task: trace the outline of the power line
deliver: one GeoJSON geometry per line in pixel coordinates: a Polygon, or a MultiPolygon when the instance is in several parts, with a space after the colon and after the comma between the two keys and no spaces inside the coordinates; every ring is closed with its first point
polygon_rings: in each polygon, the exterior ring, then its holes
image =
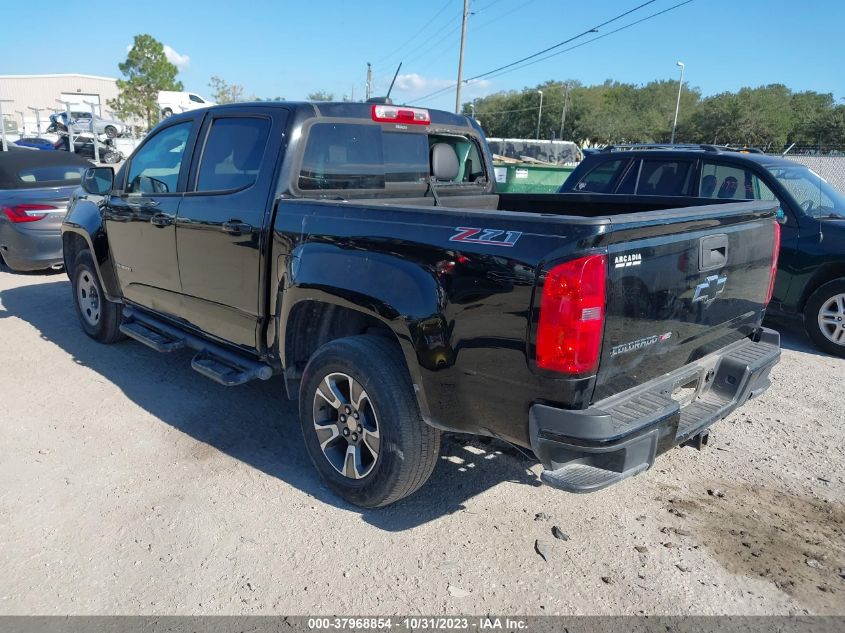
{"type": "Polygon", "coordinates": [[[541,58],[523,64],[515,68],[509,69],[491,76],[490,78],[494,78],[529,66],[581,47],[619,32],[656,17],[687,4],[693,2],[693,0],[686,0],[658,12],[651,14],[633,22],[586,41],[556,52],[541,58]]]}
{"type": "Polygon", "coordinates": [[[655,2],[657,0],[647,0],[647,1],[631,9],[585,31],[547,48],[528,56],[487,72],[471,77],[467,81],[476,80],[539,56],[591,33],[596,32],[602,27],[618,20],[646,6],[655,2]]]}
{"type": "Polygon", "coordinates": [[[439,11],[438,11],[419,29],[414,34],[414,35],[407,39],[397,48],[392,52],[378,60],[374,65],[378,65],[386,61],[391,59],[428,28],[452,3],[452,0],[446,0],[446,1],[439,11]]]}
{"type": "MultiPolygon", "coordinates": [[[[652,14],[629,24],[574,46],[526,63],[521,63],[535,57],[543,52],[537,53],[521,60],[478,75],[464,81],[468,84],[473,81],[477,81],[479,77],[485,77],[494,78],[539,62],[590,43],[631,27],[654,18],[692,2],[694,0],[686,0],[668,8],[652,14]],[[518,67],[513,66],[520,63],[518,67]],[[492,72],[497,74],[491,76],[492,72]]],[[[430,99],[455,88],[455,83],[416,99],[411,103],[419,103],[430,99]]],[[[604,23],[607,24],[644,6],[649,2],[628,11],[604,23]]],[[[582,37],[583,33],[568,40],[569,41],[582,37]]],[[[545,51],[552,50],[561,44],[545,49],[545,51]]],[[[597,26],[584,33],[593,32],[597,26]]]]}

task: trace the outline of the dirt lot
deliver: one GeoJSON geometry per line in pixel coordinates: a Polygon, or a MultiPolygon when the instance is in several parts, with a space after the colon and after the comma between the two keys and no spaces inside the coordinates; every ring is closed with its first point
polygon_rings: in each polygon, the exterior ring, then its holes
{"type": "Polygon", "coordinates": [[[783,360],[774,372],[774,388],[714,428],[708,450],[678,449],[662,457],[651,471],[606,491],[586,496],[568,495],[537,484],[538,465],[507,445],[459,436],[446,438],[442,460],[430,482],[416,496],[384,510],[362,512],[339,501],[320,482],[305,453],[292,405],[277,380],[226,390],[190,370],[188,353],[165,357],[131,341],[107,347],[88,340],[77,326],[66,276],[0,274],[0,614],[460,614],[686,614],[845,614],[845,361],[816,353],[799,333],[785,335],[783,360]]]}

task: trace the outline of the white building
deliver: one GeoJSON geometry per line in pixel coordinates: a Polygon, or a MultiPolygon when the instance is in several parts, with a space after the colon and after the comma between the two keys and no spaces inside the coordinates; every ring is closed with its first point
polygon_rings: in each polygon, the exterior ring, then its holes
{"type": "Polygon", "coordinates": [[[115,78],[78,74],[49,74],[45,75],[0,75],[0,100],[10,100],[11,103],[2,103],[2,109],[7,129],[14,128],[30,133],[38,133],[36,126],[36,113],[29,108],[38,108],[41,119],[41,132],[47,128],[50,113],[66,109],[58,100],[70,102],[72,111],[90,111],[91,107],[86,102],[94,103],[97,114],[108,117],[112,116],[107,104],[108,100],[117,98],[118,92],[115,78]]]}

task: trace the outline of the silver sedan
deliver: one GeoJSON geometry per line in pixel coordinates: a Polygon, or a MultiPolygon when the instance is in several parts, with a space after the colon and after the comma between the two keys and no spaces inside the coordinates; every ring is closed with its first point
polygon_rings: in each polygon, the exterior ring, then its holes
{"type": "Polygon", "coordinates": [[[11,270],[24,271],[58,268],[62,265],[61,225],[65,215],[70,196],[79,186],[85,170],[93,164],[74,154],[52,151],[11,151],[0,153],[0,262],[4,262],[11,270]]]}

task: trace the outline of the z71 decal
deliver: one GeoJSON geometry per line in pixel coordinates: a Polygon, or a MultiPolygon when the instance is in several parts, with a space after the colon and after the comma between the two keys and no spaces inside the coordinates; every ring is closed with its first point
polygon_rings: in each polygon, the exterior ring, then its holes
{"type": "Polygon", "coordinates": [[[455,227],[456,232],[449,241],[462,242],[494,246],[513,247],[522,235],[522,232],[516,231],[508,231],[493,229],[488,229],[465,227],[455,227]]]}

